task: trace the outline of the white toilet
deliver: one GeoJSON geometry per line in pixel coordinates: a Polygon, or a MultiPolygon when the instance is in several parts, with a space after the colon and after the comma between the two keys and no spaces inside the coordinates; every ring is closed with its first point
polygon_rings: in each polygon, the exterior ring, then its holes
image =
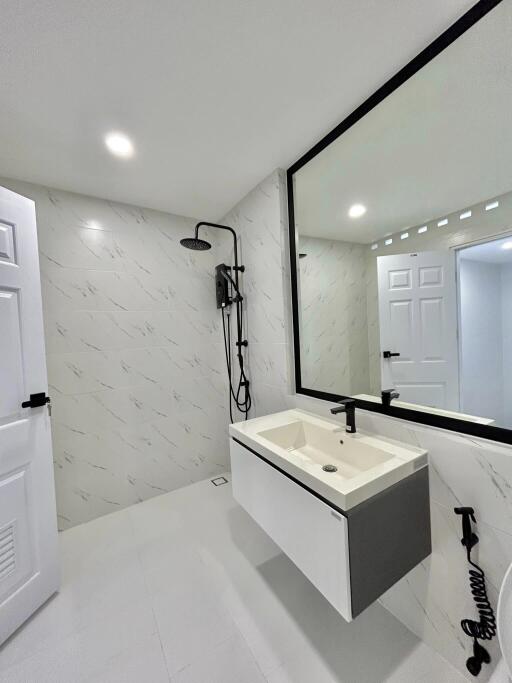
{"type": "Polygon", "coordinates": [[[510,683],[512,680],[512,563],[507,571],[502,584],[498,601],[497,618],[497,624],[499,641],[502,653],[502,657],[497,666],[490,679],[490,683],[510,683]]]}

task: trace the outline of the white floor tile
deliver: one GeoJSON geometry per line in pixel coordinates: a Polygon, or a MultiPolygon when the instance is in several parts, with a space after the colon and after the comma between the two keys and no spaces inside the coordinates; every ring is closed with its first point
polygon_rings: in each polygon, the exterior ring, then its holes
{"type": "Polygon", "coordinates": [[[115,614],[104,618],[82,630],[34,654],[30,654],[31,650],[27,649],[27,657],[17,664],[2,671],[1,676],[2,683],[80,683],[99,674],[103,670],[110,660],[156,634],[156,627],[152,612],[147,601],[140,603],[132,602],[127,594],[127,605],[122,609],[117,609],[115,614]]]}
{"type": "Polygon", "coordinates": [[[179,672],[173,679],[176,683],[265,683],[265,679],[241,636],[235,636],[222,643],[206,655],[198,654],[194,662],[179,672]]]}
{"type": "Polygon", "coordinates": [[[210,600],[202,594],[192,597],[187,590],[181,598],[163,593],[152,596],[153,606],[157,625],[168,669],[171,675],[195,661],[199,653],[208,654],[218,645],[236,634],[236,627],[228,612],[214,600],[210,600]]]}
{"type": "Polygon", "coordinates": [[[216,683],[439,683],[461,683],[466,680],[377,603],[348,625],[233,499],[230,484],[214,487],[209,480],[172,492],[61,534],[63,581],[62,590],[0,649],[0,680],[4,683],[216,683]]]}
{"type": "MultiPolygon", "coordinates": [[[[78,528],[81,532],[76,533],[74,529],[61,535],[61,546],[66,565],[60,592],[54,596],[20,629],[12,636],[2,649],[0,659],[2,665],[7,667],[34,653],[56,647],[65,639],[77,632],[122,612],[128,603],[149,603],[143,572],[131,538],[128,546],[124,537],[111,537],[111,543],[107,540],[111,534],[105,534],[97,521],[91,523],[98,532],[98,546],[104,549],[102,556],[92,541],[93,535],[83,532],[88,524],[78,528]],[[89,554],[84,551],[84,547],[90,550],[89,554]],[[78,536],[83,544],[76,542],[78,536]]],[[[121,534],[121,528],[106,517],[108,528],[115,528],[121,534]]]]}
{"type": "Polygon", "coordinates": [[[87,679],[87,683],[169,683],[169,678],[159,638],[155,635],[148,640],[142,642],[127,652],[123,652],[107,663],[103,669],[87,679]]]}

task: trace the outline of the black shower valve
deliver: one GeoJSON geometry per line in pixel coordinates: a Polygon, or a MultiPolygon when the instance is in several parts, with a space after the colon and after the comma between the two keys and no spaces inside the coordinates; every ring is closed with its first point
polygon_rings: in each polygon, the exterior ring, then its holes
{"type": "Polygon", "coordinates": [[[243,265],[239,265],[241,266],[233,266],[233,270],[236,271],[241,272],[241,273],[245,272],[245,266],[243,265]]]}
{"type": "Polygon", "coordinates": [[[236,341],[236,346],[241,347],[246,347],[248,346],[248,342],[247,340],[244,340],[240,341],[236,341]]]}

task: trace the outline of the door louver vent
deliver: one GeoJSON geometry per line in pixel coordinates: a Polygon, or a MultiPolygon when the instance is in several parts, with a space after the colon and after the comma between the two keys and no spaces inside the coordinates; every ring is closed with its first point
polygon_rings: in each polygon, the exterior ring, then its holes
{"type": "Polygon", "coordinates": [[[1,528],[0,529],[0,582],[8,576],[15,570],[16,566],[15,522],[13,521],[1,528]]]}

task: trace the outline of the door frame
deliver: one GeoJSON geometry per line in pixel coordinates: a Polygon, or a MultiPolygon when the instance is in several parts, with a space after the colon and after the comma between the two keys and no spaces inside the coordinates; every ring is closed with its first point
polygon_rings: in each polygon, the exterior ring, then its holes
{"type": "Polygon", "coordinates": [[[462,337],[461,314],[460,270],[459,266],[460,258],[460,252],[468,248],[510,237],[512,237],[512,228],[509,229],[460,244],[452,246],[449,249],[454,252],[455,260],[456,288],[457,318],[457,337],[458,353],[459,375],[459,405],[462,410],[463,400],[463,384],[462,361],[462,337]]]}
{"type": "MultiPolygon", "coordinates": [[[[300,350],[300,313],[298,293],[298,258],[297,251],[298,237],[295,223],[294,202],[294,174],[377,106],[491,11],[504,0],[480,0],[415,57],[381,86],[342,121],[287,169],[287,201],[288,211],[290,274],[295,388],[296,393],[332,402],[339,401],[349,396],[319,391],[302,386],[300,350]]],[[[360,399],[356,399],[356,406],[361,409],[417,423],[512,445],[512,429],[480,424],[466,420],[412,409],[393,406],[385,406],[380,403],[360,399]]]]}

